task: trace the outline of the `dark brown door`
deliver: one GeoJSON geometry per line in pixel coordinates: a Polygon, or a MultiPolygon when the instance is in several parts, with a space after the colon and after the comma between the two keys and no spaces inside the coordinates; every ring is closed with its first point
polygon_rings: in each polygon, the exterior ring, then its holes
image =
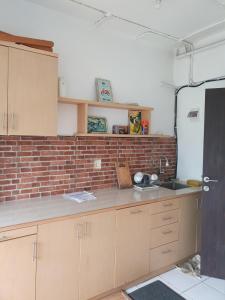
{"type": "Polygon", "coordinates": [[[205,110],[205,123],[204,146],[203,175],[203,187],[201,211],[202,220],[201,223],[201,256],[202,260],[201,267],[201,271],[202,275],[206,275],[213,277],[225,279],[225,88],[218,89],[210,89],[206,90],[205,110]]]}

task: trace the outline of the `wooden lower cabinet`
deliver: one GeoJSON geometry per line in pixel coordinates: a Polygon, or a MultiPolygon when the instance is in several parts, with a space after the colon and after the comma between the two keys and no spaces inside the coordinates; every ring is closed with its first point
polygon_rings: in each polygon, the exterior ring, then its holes
{"type": "MultiPolygon", "coordinates": [[[[154,272],[162,268],[167,267],[196,253],[197,251],[197,240],[198,236],[197,232],[198,222],[198,202],[200,195],[194,195],[183,196],[175,201],[180,205],[172,205],[168,206],[168,210],[171,206],[171,211],[163,212],[166,203],[157,204],[157,209],[152,209],[151,213],[158,213],[151,216],[151,225],[152,229],[151,236],[150,265],[150,272],[154,272]],[[168,222],[173,222],[172,224],[164,225],[168,222]]],[[[174,200],[169,200],[171,201],[175,203],[174,200]]]]}
{"type": "Polygon", "coordinates": [[[37,276],[37,296],[36,300],[74,300],[79,299],[84,300],[98,295],[114,288],[115,274],[115,212],[101,213],[81,218],[57,222],[40,225],[38,229],[38,253],[37,276]]]}
{"type": "Polygon", "coordinates": [[[36,247],[36,235],[30,235],[0,242],[0,300],[35,300],[35,286],[36,264],[36,253],[35,255],[36,247]]]}
{"type": "Polygon", "coordinates": [[[198,249],[198,220],[199,216],[198,207],[198,203],[200,196],[201,195],[190,195],[184,197],[180,200],[181,204],[180,218],[179,231],[179,236],[178,255],[177,260],[181,260],[196,253],[198,249]]]}
{"type": "Polygon", "coordinates": [[[38,231],[37,275],[36,289],[37,293],[36,300],[60,300],[64,299],[69,300],[78,300],[78,285],[80,250],[81,225],[78,218],[77,220],[72,219],[64,221],[54,222],[38,226],[38,231]]]}
{"type": "Polygon", "coordinates": [[[84,232],[84,236],[81,240],[80,274],[79,295],[81,300],[88,299],[115,288],[115,212],[108,212],[106,213],[101,213],[83,218],[83,223],[85,228],[84,232]]]}
{"type": "Polygon", "coordinates": [[[101,212],[91,215],[75,218],[70,218],[60,221],[54,221],[38,225],[38,229],[34,226],[0,233],[0,299],[9,300],[86,300],[99,295],[148,275],[152,272],[157,272],[162,268],[167,267],[195,253],[197,248],[198,201],[199,195],[195,194],[159,203],[150,204],[106,212],[101,212]]]}
{"type": "Polygon", "coordinates": [[[131,208],[123,209],[117,211],[116,222],[117,229],[116,236],[116,287],[120,286],[139,278],[149,273],[149,259],[150,237],[150,205],[144,205],[131,208]]]}

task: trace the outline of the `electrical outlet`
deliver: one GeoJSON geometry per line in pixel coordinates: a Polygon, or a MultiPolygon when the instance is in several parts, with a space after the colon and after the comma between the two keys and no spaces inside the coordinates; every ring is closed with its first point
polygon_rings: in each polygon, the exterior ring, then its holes
{"type": "Polygon", "coordinates": [[[101,169],[101,159],[97,159],[95,160],[94,161],[94,169],[101,169]]]}

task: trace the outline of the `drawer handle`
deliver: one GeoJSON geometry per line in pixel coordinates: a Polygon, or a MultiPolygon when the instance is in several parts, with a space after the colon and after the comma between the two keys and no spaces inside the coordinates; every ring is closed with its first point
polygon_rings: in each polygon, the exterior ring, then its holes
{"type": "Polygon", "coordinates": [[[171,251],[173,250],[169,249],[161,252],[163,253],[161,254],[165,254],[163,255],[168,254],[173,252],[171,251]]]}
{"type": "Polygon", "coordinates": [[[164,207],[169,207],[173,206],[173,203],[169,203],[167,204],[163,204],[164,207]]]}
{"type": "Polygon", "coordinates": [[[171,230],[167,230],[169,231],[164,231],[163,234],[166,235],[173,233],[173,231],[171,230]]]}
{"type": "Polygon", "coordinates": [[[131,211],[130,214],[138,214],[142,213],[142,210],[134,210],[136,211],[131,211]]]}
{"type": "Polygon", "coordinates": [[[168,221],[173,219],[173,217],[165,217],[164,216],[163,221],[168,221]]]}
{"type": "Polygon", "coordinates": [[[8,240],[8,237],[7,236],[4,236],[0,237],[0,242],[8,240]]]}

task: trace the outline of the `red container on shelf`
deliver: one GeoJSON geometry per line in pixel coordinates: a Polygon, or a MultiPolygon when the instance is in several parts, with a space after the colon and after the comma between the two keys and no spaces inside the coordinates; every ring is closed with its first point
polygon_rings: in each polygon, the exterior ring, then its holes
{"type": "Polygon", "coordinates": [[[142,129],[142,135],[148,135],[149,133],[149,121],[147,120],[143,120],[141,121],[142,129]]]}

